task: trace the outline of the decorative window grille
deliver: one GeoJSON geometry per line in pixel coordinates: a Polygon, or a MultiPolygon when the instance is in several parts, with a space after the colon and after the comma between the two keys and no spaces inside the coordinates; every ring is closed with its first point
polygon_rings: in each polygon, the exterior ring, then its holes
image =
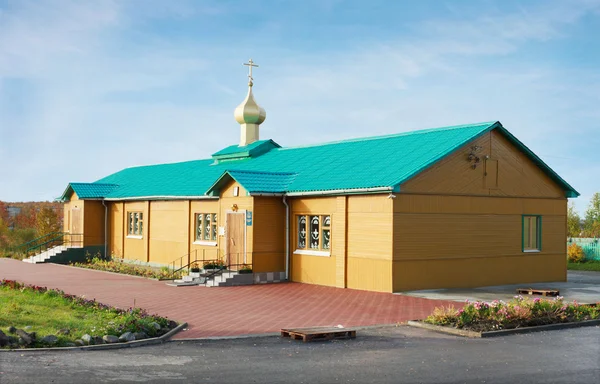
{"type": "Polygon", "coordinates": [[[217,241],[217,213],[197,213],[195,223],[196,221],[196,241],[217,241]]]}
{"type": "Polygon", "coordinates": [[[331,248],[331,215],[296,215],[297,225],[297,249],[302,250],[329,251],[331,248]]]}
{"type": "Polygon", "coordinates": [[[331,228],[330,230],[331,222],[331,217],[329,216],[323,216],[322,233],[323,233],[322,238],[323,238],[322,243],[322,247],[325,251],[330,249],[331,235],[331,228]]]}
{"type": "Polygon", "coordinates": [[[128,235],[142,236],[143,232],[143,212],[128,212],[128,235]]]}
{"type": "Polygon", "coordinates": [[[298,220],[298,241],[297,248],[300,249],[305,249],[306,247],[306,216],[297,216],[298,220]]]}

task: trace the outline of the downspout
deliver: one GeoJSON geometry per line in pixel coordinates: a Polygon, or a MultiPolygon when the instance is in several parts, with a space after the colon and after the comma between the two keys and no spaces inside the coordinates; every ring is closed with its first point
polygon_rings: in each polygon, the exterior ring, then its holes
{"type": "Polygon", "coordinates": [[[107,248],[107,206],[104,199],[102,199],[102,205],[103,205],[105,209],[104,224],[104,259],[108,261],[107,248]]]}
{"type": "Polygon", "coordinates": [[[286,209],[286,220],[285,231],[286,235],[285,248],[285,256],[286,260],[285,271],[285,279],[289,281],[290,258],[289,247],[289,215],[290,209],[289,204],[288,204],[286,199],[286,195],[284,195],[283,198],[283,204],[285,205],[286,209]]]}

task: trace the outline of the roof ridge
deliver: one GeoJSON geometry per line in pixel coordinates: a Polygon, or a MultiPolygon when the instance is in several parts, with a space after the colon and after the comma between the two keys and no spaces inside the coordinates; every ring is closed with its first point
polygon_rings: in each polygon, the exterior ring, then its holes
{"type": "Polygon", "coordinates": [[[245,170],[229,169],[224,172],[246,173],[249,174],[261,174],[280,175],[297,175],[297,172],[281,172],[263,171],[245,170]]]}
{"type": "Polygon", "coordinates": [[[276,148],[276,150],[282,150],[306,148],[339,144],[344,143],[361,142],[384,139],[399,137],[416,135],[458,129],[487,125],[487,127],[499,122],[497,120],[495,121],[490,121],[484,122],[442,127],[422,129],[384,135],[361,137],[322,143],[311,144],[289,147],[276,148]]]}

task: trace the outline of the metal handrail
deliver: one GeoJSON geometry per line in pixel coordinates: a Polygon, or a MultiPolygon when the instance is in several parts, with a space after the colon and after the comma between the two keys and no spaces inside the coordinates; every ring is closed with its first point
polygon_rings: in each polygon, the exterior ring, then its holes
{"type": "Polygon", "coordinates": [[[73,244],[83,245],[83,234],[79,234],[61,233],[61,235],[53,238],[41,244],[28,248],[25,252],[27,255],[32,254],[36,254],[44,251],[54,246],[58,246],[63,245],[67,243],[72,245],[73,244]],[[79,240],[73,241],[73,236],[80,236],[79,240]]]}
{"type": "Polygon", "coordinates": [[[63,232],[53,232],[41,236],[29,241],[19,245],[12,247],[11,251],[16,252],[23,248],[29,248],[30,244],[36,243],[43,239],[45,239],[51,236],[61,235],[65,233],[63,232]]]}

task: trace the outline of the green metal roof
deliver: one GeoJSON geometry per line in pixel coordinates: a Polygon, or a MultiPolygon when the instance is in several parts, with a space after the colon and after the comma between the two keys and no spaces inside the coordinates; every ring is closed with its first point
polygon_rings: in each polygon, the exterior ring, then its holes
{"type": "Polygon", "coordinates": [[[208,195],[219,195],[219,190],[231,180],[234,180],[241,184],[251,194],[282,194],[287,191],[297,175],[296,173],[259,172],[251,171],[247,171],[229,170],[224,173],[209,189],[206,193],[208,195]]]}
{"type": "Polygon", "coordinates": [[[56,200],[64,201],[68,200],[72,194],[74,191],[80,199],[92,199],[103,198],[111,193],[115,189],[119,186],[115,184],[97,183],[70,183],[65,190],[60,198],[56,200]]]}
{"type": "MultiPolygon", "coordinates": [[[[218,186],[218,182],[226,175],[237,180],[252,193],[282,193],[295,194],[316,192],[333,193],[356,193],[373,190],[391,190],[398,191],[401,184],[479,136],[496,128],[522,150],[572,197],[579,194],[519,141],[506,131],[498,121],[416,131],[384,136],[371,137],[307,146],[282,148],[268,139],[243,147],[245,153],[257,148],[270,148],[266,152],[224,161],[215,161],[211,159],[128,168],[101,179],[96,183],[119,185],[104,196],[109,199],[175,198],[204,197],[218,186]]],[[[214,156],[236,155],[240,151],[240,146],[232,146],[218,152],[214,156]]]]}

